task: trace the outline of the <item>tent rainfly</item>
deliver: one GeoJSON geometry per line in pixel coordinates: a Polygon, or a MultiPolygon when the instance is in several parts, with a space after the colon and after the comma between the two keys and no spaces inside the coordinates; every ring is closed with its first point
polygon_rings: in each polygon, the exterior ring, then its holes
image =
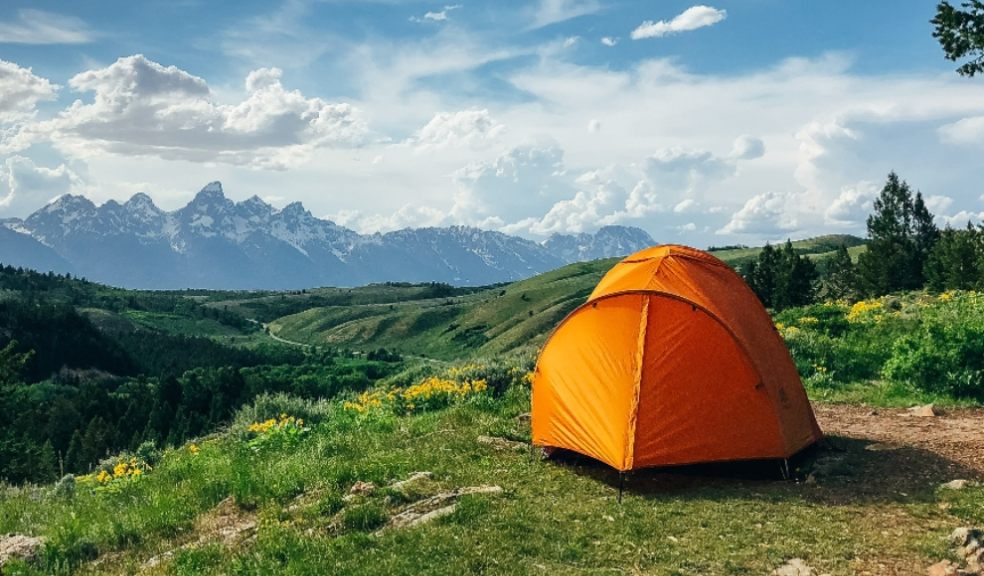
{"type": "Polygon", "coordinates": [[[532,438],[535,445],[568,449],[591,457],[622,471],[651,467],[718,461],[787,458],[823,437],[789,353],[765,308],[739,275],[711,254],[684,246],[664,245],[645,249],[622,260],[604,276],[587,301],[564,319],[547,340],[534,371],[532,398],[532,438]]]}

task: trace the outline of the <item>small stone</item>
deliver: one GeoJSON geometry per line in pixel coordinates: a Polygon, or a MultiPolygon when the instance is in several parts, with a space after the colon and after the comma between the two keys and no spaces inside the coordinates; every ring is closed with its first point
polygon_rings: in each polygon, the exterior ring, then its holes
{"type": "Polygon", "coordinates": [[[940,414],[933,404],[926,404],[928,405],[916,406],[908,409],[908,413],[910,416],[921,417],[935,417],[940,414]]]}
{"type": "Polygon", "coordinates": [[[0,536],[0,568],[10,560],[19,560],[28,563],[32,562],[37,556],[44,544],[44,539],[20,534],[11,533],[4,536],[0,536]]]}
{"type": "Polygon", "coordinates": [[[531,413],[524,413],[517,416],[516,419],[517,424],[521,426],[529,426],[531,422],[531,413]]]}
{"type": "Polygon", "coordinates": [[[771,576],[814,576],[816,572],[801,559],[798,558],[794,558],[789,560],[784,564],[771,572],[771,576]]]}
{"type": "Polygon", "coordinates": [[[932,565],[927,568],[927,576],[957,576],[957,567],[950,560],[944,560],[932,565]]]}
{"type": "Polygon", "coordinates": [[[957,490],[961,490],[965,488],[969,485],[969,481],[965,479],[956,479],[941,485],[940,486],[941,489],[957,490]]]}
{"type": "Polygon", "coordinates": [[[879,413],[878,414],[877,410],[871,410],[865,414],[865,416],[870,417],[877,416],[879,413]]]}

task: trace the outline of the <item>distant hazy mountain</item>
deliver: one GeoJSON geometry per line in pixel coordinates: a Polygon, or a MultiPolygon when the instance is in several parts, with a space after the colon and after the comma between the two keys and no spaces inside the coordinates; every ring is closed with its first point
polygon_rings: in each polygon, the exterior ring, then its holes
{"type": "Polygon", "coordinates": [[[635,227],[608,226],[593,234],[555,235],[542,244],[506,234],[461,226],[401,230],[384,234],[364,235],[314,216],[297,202],[278,210],[256,197],[237,203],[226,198],[218,181],[206,185],[187,206],[171,213],[160,210],[146,194],[137,194],[123,204],[111,200],[98,207],[82,196],[65,195],[23,220],[0,220],[0,263],[78,274],[95,281],[131,288],[287,289],[327,285],[350,286],[382,281],[443,282],[459,285],[480,285],[521,279],[571,262],[628,254],[655,243],[648,234],[635,227]]]}

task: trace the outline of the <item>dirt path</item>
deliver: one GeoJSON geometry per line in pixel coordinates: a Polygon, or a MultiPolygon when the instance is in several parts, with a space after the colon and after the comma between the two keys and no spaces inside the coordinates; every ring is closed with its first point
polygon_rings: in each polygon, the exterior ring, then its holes
{"type": "Polygon", "coordinates": [[[825,434],[840,437],[871,440],[879,444],[867,446],[869,450],[883,449],[887,452],[903,449],[932,453],[956,472],[960,469],[976,474],[979,478],[984,477],[984,408],[942,410],[942,415],[935,417],[919,417],[910,415],[905,409],[873,409],[869,407],[853,405],[820,405],[814,407],[817,418],[825,434]]]}

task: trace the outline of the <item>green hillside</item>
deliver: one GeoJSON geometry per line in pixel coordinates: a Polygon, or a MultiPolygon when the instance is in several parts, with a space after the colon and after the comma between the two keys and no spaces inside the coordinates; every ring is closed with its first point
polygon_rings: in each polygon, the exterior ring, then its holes
{"type": "MultiPolygon", "coordinates": [[[[357,303],[361,290],[377,295],[379,288],[369,287],[348,291],[353,295],[339,305],[320,305],[276,319],[269,324],[270,331],[281,338],[310,345],[371,349],[381,346],[403,352],[443,359],[453,359],[468,354],[488,354],[526,347],[537,348],[552,328],[565,316],[585,300],[599,280],[619,259],[608,259],[570,265],[517,283],[441,298],[420,298],[418,289],[410,286],[387,303],[357,303]]],[[[832,255],[839,245],[847,244],[854,258],[864,248],[862,239],[846,235],[830,235],[793,242],[794,249],[820,262],[832,255]]],[[[756,257],[762,248],[730,248],[714,251],[715,256],[736,267],[756,257]]]]}

